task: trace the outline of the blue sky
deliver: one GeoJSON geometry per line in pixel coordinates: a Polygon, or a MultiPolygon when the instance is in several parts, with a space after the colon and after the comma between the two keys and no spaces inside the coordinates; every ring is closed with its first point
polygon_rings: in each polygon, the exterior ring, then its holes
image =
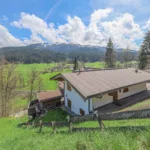
{"type": "Polygon", "coordinates": [[[35,43],[43,42],[54,43],[58,42],[61,43],[65,43],[70,42],[85,45],[98,45],[105,46],[109,37],[112,38],[114,43],[117,48],[121,47],[125,48],[127,47],[138,50],[143,38],[144,34],[150,27],[150,0],[12,0],[14,1],[7,0],[3,1],[1,0],[0,11],[0,47],[9,46],[17,46],[30,44],[35,43]]]}

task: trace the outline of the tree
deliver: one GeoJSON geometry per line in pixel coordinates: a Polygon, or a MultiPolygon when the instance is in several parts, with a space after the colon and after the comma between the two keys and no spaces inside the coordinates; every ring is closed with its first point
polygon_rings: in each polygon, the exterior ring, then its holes
{"type": "Polygon", "coordinates": [[[78,68],[78,62],[77,58],[75,58],[74,63],[74,70],[77,70],[78,68]]]}
{"type": "Polygon", "coordinates": [[[115,66],[115,57],[114,46],[112,41],[110,37],[106,48],[105,58],[105,62],[107,66],[107,67],[112,68],[115,66]]]}
{"type": "Polygon", "coordinates": [[[143,42],[140,48],[139,61],[139,68],[141,69],[145,69],[145,68],[147,65],[147,54],[149,54],[150,52],[150,29],[145,35],[143,42]]]}
{"type": "MultiPolygon", "coordinates": [[[[37,84],[40,78],[40,74],[39,71],[35,70],[37,69],[32,69],[30,73],[29,72],[28,80],[28,82],[27,80],[30,89],[29,96],[29,103],[32,99],[33,101],[34,95],[34,93],[37,88],[37,84]]],[[[39,84],[41,84],[40,82],[39,84]]]]}
{"type": "Polygon", "coordinates": [[[16,73],[16,65],[13,64],[5,65],[3,61],[1,61],[0,64],[0,117],[2,117],[9,116],[11,111],[12,102],[17,95],[17,89],[20,78],[20,75],[16,73]]]}

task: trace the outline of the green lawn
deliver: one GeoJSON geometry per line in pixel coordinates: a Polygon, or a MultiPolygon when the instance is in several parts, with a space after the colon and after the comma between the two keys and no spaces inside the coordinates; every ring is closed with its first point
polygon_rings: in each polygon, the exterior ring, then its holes
{"type": "MultiPolygon", "coordinates": [[[[75,132],[71,133],[65,132],[69,129],[66,127],[58,128],[59,133],[52,135],[52,129],[49,127],[44,127],[41,133],[38,133],[39,128],[34,128],[30,127],[26,128],[18,128],[16,124],[24,122],[27,118],[14,119],[12,118],[0,118],[0,150],[32,150],[36,149],[41,150],[74,150],[78,148],[80,150],[137,150],[146,150],[150,149],[150,130],[148,129],[143,130],[139,129],[137,130],[133,128],[131,129],[129,128],[125,130],[113,129],[112,128],[106,129],[102,132],[98,131],[79,132],[75,132]],[[85,149],[82,147],[86,147],[85,149]]],[[[104,121],[105,127],[111,127],[130,126],[128,125],[135,126],[146,126],[150,125],[150,119],[143,119],[141,120],[133,120],[111,121],[104,121]]],[[[60,121],[64,120],[66,117],[68,115],[60,110],[55,110],[57,111],[52,111],[48,113],[48,115],[44,117],[44,121],[51,121],[55,120],[60,121]]],[[[96,121],[87,122],[74,125],[76,126],[81,127],[98,127],[98,123],[96,121]]]]}
{"type": "Polygon", "coordinates": [[[69,115],[67,113],[63,111],[59,108],[60,109],[57,109],[53,111],[49,111],[46,115],[47,116],[43,116],[42,119],[44,122],[58,121],[62,121],[66,120],[67,121],[66,117],[69,115]]]}
{"type": "Polygon", "coordinates": [[[90,63],[85,63],[86,68],[87,67],[100,68],[104,68],[105,66],[105,62],[94,62],[90,63]]]}

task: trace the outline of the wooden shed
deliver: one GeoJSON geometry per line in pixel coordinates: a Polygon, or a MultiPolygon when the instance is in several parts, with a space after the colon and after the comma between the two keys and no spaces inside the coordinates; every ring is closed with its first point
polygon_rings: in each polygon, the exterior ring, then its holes
{"type": "Polygon", "coordinates": [[[62,105],[63,103],[62,99],[63,95],[63,92],[60,90],[55,90],[53,91],[49,91],[45,92],[37,93],[37,97],[39,101],[41,109],[45,109],[43,108],[49,109],[53,109],[62,105]]]}

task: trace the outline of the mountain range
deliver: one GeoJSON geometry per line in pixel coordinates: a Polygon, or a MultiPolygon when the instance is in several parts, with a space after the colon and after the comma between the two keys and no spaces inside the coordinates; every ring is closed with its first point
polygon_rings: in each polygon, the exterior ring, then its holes
{"type": "MultiPolygon", "coordinates": [[[[31,44],[26,46],[16,47],[6,47],[0,48],[0,55],[1,55],[5,56],[8,61],[12,62],[17,61],[25,63],[35,63],[44,62],[59,61],[63,61],[67,59],[73,60],[76,57],[84,61],[95,61],[104,60],[105,55],[106,47],[96,46],[87,45],[83,45],[72,43],[56,43],[52,44],[46,43],[37,43],[35,44],[31,44]]],[[[121,55],[123,51],[123,48],[118,48],[120,49],[115,49],[117,55],[117,59],[120,60],[121,59],[121,55]]],[[[129,50],[128,52],[132,58],[134,60],[137,54],[137,51],[133,50],[129,50]]]]}

